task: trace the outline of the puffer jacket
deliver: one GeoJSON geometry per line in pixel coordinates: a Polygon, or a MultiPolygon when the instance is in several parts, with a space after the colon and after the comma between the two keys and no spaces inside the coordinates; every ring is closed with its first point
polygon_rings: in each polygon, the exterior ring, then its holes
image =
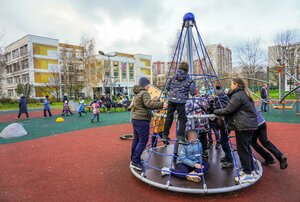
{"type": "Polygon", "coordinates": [[[22,96],[19,101],[19,112],[22,113],[27,113],[28,112],[27,107],[26,99],[25,96],[22,96]]]}
{"type": "Polygon", "coordinates": [[[226,116],[227,119],[228,117],[228,125],[227,125],[230,130],[242,131],[247,130],[256,130],[258,127],[257,117],[254,104],[252,100],[248,97],[244,90],[244,88],[239,87],[231,92],[229,95],[229,102],[226,107],[222,109],[218,109],[214,110],[214,114],[217,115],[222,116],[226,116]]]}
{"type": "Polygon", "coordinates": [[[151,97],[148,91],[138,85],[135,85],[133,89],[135,96],[133,102],[133,104],[131,108],[132,112],[132,119],[138,120],[142,120],[151,121],[151,110],[158,109],[162,109],[163,107],[163,102],[153,102],[151,99],[151,97]]]}
{"type": "Polygon", "coordinates": [[[193,96],[196,94],[195,85],[193,81],[189,76],[188,73],[181,69],[179,69],[174,77],[170,79],[167,85],[166,90],[170,93],[168,94],[169,98],[169,101],[177,103],[186,103],[189,97],[189,93],[193,96]]]}
{"type": "Polygon", "coordinates": [[[183,163],[190,167],[194,167],[196,163],[199,163],[200,161],[200,155],[202,155],[202,146],[200,142],[195,142],[197,143],[191,143],[186,145],[180,144],[178,150],[178,154],[179,152],[176,164],[183,163]]]}

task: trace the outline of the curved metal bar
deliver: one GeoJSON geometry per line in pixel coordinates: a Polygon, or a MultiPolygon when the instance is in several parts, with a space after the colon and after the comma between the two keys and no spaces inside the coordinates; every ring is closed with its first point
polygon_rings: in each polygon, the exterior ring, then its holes
{"type": "Polygon", "coordinates": [[[285,95],[279,102],[280,104],[284,101],[282,100],[285,100],[287,96],[288,96],[292,93],[296,91],[296,90],[300,88],[300,85],[297,86],[285,95]]]}

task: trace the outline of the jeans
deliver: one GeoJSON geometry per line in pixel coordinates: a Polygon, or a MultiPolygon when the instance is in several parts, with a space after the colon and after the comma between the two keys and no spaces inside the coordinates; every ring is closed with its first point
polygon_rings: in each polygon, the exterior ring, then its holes
{"type": "Polygon", "coordinates": [[[230,132],[228,131],[227,133],[226,129],[220,129],[221,137],[220,141],[223,151],[224,151],[226,160],[232,162],[233,159],[229,143],[229,138],[228,136],[230,132]]]}
{"type": "Polygon", "coordinates": [[[271,162],[275,159],[263,148],[265,148],[273,154],[276,158],[276,159],[280,161],[283,154],[268,140],[267,133],[267,127],[266,123],[261,124],[256,131],[255,130],[251,141],[251,145],[255,150],[258,153],[264,158],[266,162],[271,162]],[[262,147],[257,143],[257,139],[259,139],[259,140],[263,147],[262,147]]]}
{"type": "Polygon", "coordinates": [[[250,148],[251,141],[254,131],[247,130],[245,131],[235,131],[236,136],[237,152],[239,156],[240,160],[244,173],[248,174],[252,174],[251,173],[253,169],[253,160],[251,146],[250,148]]]}
{"type": "Polygon", "coordinates": [[[178,116],[179,127],[178,134],[179,137],[185,137],[185,131],[187,119],[185,111],[185,103],[179,103],[169,102],[168,105],[167,116],[164,128],[164,136],[168,136],[169,135],[169,131],[171,127],[173,122],[174,116],[175,111],[177,110],[178,116]]]}
{"type": "Polygon", "coordinates": [[[46,113],[48,110],[49,117],[53,117],[52,116],[50,109],[44,109],[44,117],[47,117],[47,113],[46,113]]]}
{"type": "MultiPolygon", "coordinates": [[[[23,112],[25,113],[27,118],[29,118],[29,116],[28,112],[23,112]]],[[[19,119],[21,115],[23,113],[19,112],[18,117],[19,119]]]]}
{"type": "Polygon", "coordinates": [[[99,122],[99,114],[94,114],[92,119],[90,120],[93,121],[94,121],[95,118],[97,118],[97,122],[99,122]]]}
{"type": "MultiPolygon", "coordinates": [[[[176,165],[176,169],[171,169],[171,175],[179,178],[185,179],[187,174],[188,174],[193,171],[195,171],[197,173],[201,173],[201,169],[193,168],[188,166],[183,163],[180,163],[176,165]],[[176,173],[173,173],[174,172],[176,173]]],[[[202,166],[204,167],[203,169],[203,173],[206,173],[209,169],[209,163],[207,162],[202,162],[202,166]]]]}
{"type": "MultiPolygon", "coordinates": [[[[209,123],[210,127],[213,131],[215,135],[216,141],[218,143],[220,143],[220,136],[219,129],[217,127],[216,123],[211,122],[213,123],[209,123]]],[[[208,138],[210,143],[213,143],[212,134],[211,129],[209,133],[208,131],[208,138]]]]}
{"type": "MultiPolygon", "coordinates": [[[[261,107],[261,111],[267,112],[265,111],[267,111],[267,103],[263,101],[262,100],[261,107]]],[[[265,98],[264,100],[266,100],[265,98]]]]}
{"type": "Polygon", "coordinates": [[[148,141],[150,128],[150,121],[132,119],[132,123],[134,131],[134,137],[132,142],[131,155],[131,160],[132,162],[137,164],[141,164],[141,156],[143,152],[146,147],[148,141]]]}

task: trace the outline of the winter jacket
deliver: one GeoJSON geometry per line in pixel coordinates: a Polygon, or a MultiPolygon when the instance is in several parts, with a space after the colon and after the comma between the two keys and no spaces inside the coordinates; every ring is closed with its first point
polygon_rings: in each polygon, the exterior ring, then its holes
{"type": "Polygon", "coordinates": [[[267,99],[267,90],[264,88],[262,88],[261,91],[261,98],[263,99],[267,99]]]}
{"type": "Polygon", "coordinates": [[[27,113],[28,112],[27,107],[26,99],[25,96],[22,96],[19,101],[19,112],[22,113],[27,113]]]}
{"type": "Polygon", "coordinates": [[[263,125],[261,124],[265,123],[265,120],[262,115],[259,111],[260,110],[256,109],[257,120],[258,122],[258,126],[263,125]]]}
{"type": "Polygon", "coordinates": [[[182,144],[179,145],[178,152],[177,164],[182,163],[183,163],[188,166],[193,168],[195,165],[195,164],[200,162],[200,155],[202,155],[202,146],[200,142],[195,142],[197,143],[191,143],[186,145],[182,144]]]}
{"type": "Polygon", "coordinates": [[[138,120],[142,120],[151,121],[151,110],[158,109],[162,109],[163,107],[163,103],[161,102],[153,102],[151,99],[151,97],[148,91],[138,85],[135,85],[133,89],[135,95],[131,109],[132,109],[132,119],[138,120]]]}
{"type": "Polygon", "coordinates": [[[239,87],[231,92],[229,95],[229,102],[225,108],[219,109],[214,110],[214,114],[221,116],[226,116],[228,119],[228,125],[227,125],[230,130],[242,131],[245,130],[256,130],[258,127],[257,116],[255,111],[255,107],[253,102],[247,95],[244,90],[244,88],[239,87]]]}
{"type": "Polygon", "coordinates": [[[50,103],[49,99],[45,99],[44,102],[44,109],[46,110],[50,110],[50,103]]]}
{"type": "Polygon", "coordinates": [[[179,69],[174,77],[170,79],[167,85],[166,90],[170,93],[168,94],[169,98],[169,101],[177,103],[186,103],[189,97],[189,93],[193,96],[196,94],[195,85],[193,81],[189,76],[188,73],[181,69],[179,69]]]}
{"type": "Polygon", "coordinates": [[[84,101],[82,98],[79,102],[79,104],[77,112],[84,112],[84,101]]]}
{"type": "Polygon", "coordinates": [[[98,103],[96,102],[97,103],[93,103],[92,106],[92,110],[93,114],[99,114],[100,113],[99,109],[100,107],[98,103]]]}

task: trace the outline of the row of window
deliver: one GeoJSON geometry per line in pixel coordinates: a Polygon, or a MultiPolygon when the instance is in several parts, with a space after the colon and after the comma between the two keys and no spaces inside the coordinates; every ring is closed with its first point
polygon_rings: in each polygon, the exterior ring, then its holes
{"type": "Polygon", "coordinates": [[[7,74],[10,73],[16,72],[24,69],[28,69],[29,67],[28,61],[26,58],[25,60],[19,61],[10,65],[7,65],[6,68],[6,72],[7,74]]]}
{"type": "Polygon", "coordinates": [[[26,43],[25,45],[21,47],[16,49],[11,52],[5,54],[5,58],[6,62],[8,62],[14,59],[24,56],[28,54],[28,47],[26,43]]]}
{"type": "Polygon", "coordinates": [[[29,82],[29,74],[22,74],[24,75],[20,75],[12,77],[7,78],[7,84],[10,85],[14,84],[27,83],[29,82]]]}

